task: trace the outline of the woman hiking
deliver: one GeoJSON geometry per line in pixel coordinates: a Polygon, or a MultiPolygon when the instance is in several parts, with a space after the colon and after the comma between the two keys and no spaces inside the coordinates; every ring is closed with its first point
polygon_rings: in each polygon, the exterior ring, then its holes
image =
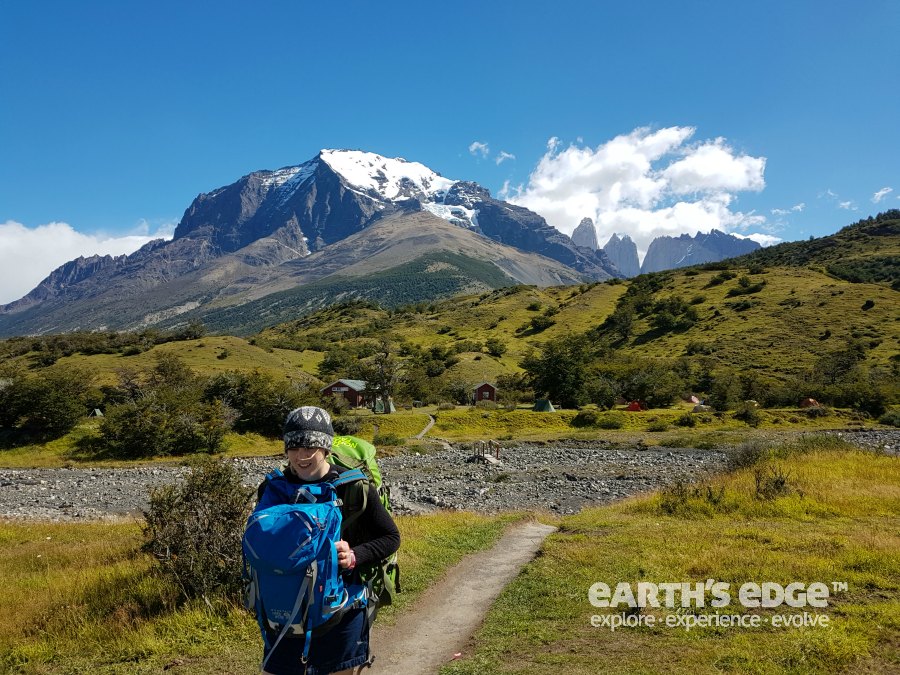
{"type": "MultiPolygon", "coordinates": [[[[302,659],[305,643],[304,635],[300,634],[278,641],[272,648],[264,647],[264,673],[271,675],[324,675],[334,673],[345,675],[357,673],[372,662],[369,646],[369,620],[366,606],[347,610],[339,622],[326,632],[311,639],[306,662],[302,659]]],[[[334,433],[329,413],[320,407],[305,406],[291,411],[286,418],[283,437],[287,464],[282,475],[268,478],[259,488],[257,509],[287,502],[284,494],[291,492],[283,485],[271,487],[274,481],[285,481],[297,490],[306,485],[333,482],[347,469],[329,463],[334,433]]],[[[380,500],[374,483],[363,484],[350,482],[336,487],[337,495],[344,505],[358,501],[347,498],[347,491],[353,489],[368,489],[366,507],[342,533],[340,540],[334,543],[337,553],[338,564],[346,584],[360,583],[359,569],[371,564],[377,564],[395,552],[401,543],[398,528],[380,500]]]]}

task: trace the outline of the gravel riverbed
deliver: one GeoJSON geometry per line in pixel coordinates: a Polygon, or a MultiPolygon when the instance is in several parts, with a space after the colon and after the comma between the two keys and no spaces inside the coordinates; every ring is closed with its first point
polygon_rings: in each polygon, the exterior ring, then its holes
{"type": "MultiPolygon", "coordinates": [[[[560,513],[574,513],[586,505],[606,503],[658,488],[678,480],[691,481],[725,468],[728,449],[697,450],[635,445],[627,446],[598,441],[592,442],[541,444],[522,443],[503,448],[499,464],[473,460],[469,445],[444,445],[434,452],[379,459],[386,483],[390,485],[395,512],[422,512],[439,508],[493,511],[516,509],[547,509],[560,513]]],[[[13,518],[67,521],[138,515],[146,508],[149,489],[181,479],[189,470],[184,466],[154,466],[121,468],[0,469],[0,518],[13,518]]],[[[863,447],[896,455],[900,442],[900,430],[844,432],[844,436],[863,447]]],[[[247,485],[258,485],[268,471],[282,463],[281,456],[231,459],[247,485]]]]}

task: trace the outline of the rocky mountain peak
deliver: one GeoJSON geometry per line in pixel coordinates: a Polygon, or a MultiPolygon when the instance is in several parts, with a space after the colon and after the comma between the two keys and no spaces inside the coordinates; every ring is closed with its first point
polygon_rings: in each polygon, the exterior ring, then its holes
{"type": "Polygon", "coordinates": [[[573,232],[571,237],[573,242],[578,246],[583,246],[595,251],[599,248],[597,240],[596,231],[593,220],[586,216],[579,224],[573,232]]]}
{"type": "Polygon", "coordinates": [[[641,273],[646,273],[717,261],[746,254],[760,248],[760,244],[748,239],[743,239],[714,229],[708,233],[697,232],[694,236],[683,234],[677,237],[665,236],[657,237],[651,242],[641,268],[641,273]]]}
{"type": "Polygon", "coordinates": [[[622,274],[629,278],[639,275],[641,271],[636,245],[626,233],[620,237],[614,232],[608,242],[604,245],[603,249],[622,274]]]}

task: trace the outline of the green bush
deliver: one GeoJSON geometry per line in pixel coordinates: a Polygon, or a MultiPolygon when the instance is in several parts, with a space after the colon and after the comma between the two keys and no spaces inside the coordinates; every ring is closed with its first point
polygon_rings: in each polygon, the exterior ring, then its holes
{"type": "Polygon", "coordinates": [[[757,440],[746,442],[734,447],[730,447],[726,452],[728,458],[727,463],[729,470],[735,470],[754,466],[772,455],[772,449],[768,444],[757,440]]]}
{"type": "Polygon", "coordinates": [[[696,420],[693,414],[687,412],[677,417],[674,423],[678,426],[685,427],[692,427],[696,426],[696,420]]]}
{"type": "Polygon", "coordinates": [[[239,473],[229,464],[208,459],[194,464],[184,481],[151,490],[149,510],[145,512],[145,549],[158,560],[160,573],[175,584],[187,598],[206,597],[212,594],[222,594],[236,598],[241,588],[242,557],[241,540],[244,524],[249,513],[253,489],[244,487],[239,473]]]}
{"type": "Polygon", "coordinates": [[[571,422],[571,425],[578,428],[593,426],[597,426],[600,420],[600,413],[596,410],[590,409],[588,410],[583,410],[578,412],[571,422]]]}
{"type": "Polygon", "coordinates": [[[620,429],[624,426],[624,422],[620,415],[607,414],[600,417],[597,422],[596,425],[602,429],[612,430],[613,429],[620,429]]]}
{"type": "Polygon", "coordinates": [[[341,415],[341,416],[333,418],[333,429],[337,435],[357,435],[361,427],[361,421],[359,417],[355,415],[341,415]]]}
{"type": "Polygon", "coordinates": [[[661,420],[657,420],[648,424],[647,430],[651,432],[662,432],[668,430],[669,426],[665,421],[661,420]]]}
{"type": "Polygon", "coordinates": [[[811,419],[815,419],[824,417],[829,416],[830,412],[827,407],[821,406],[815,406],[804,409],[804,412],[807,417],[811,419]]]}
{"type": "Polygon", "coordinates": [[[373,445],[377,446],[396,446],[401,445],[405,442],[402,438],[394,434],[388,434],[380,434],[375,436],[373,440],[373,445]]]}
{"type": "Polygon", "coordinates": [[[201,452],[215,453],[221,451],[225,433],[230,429],[233,419],[233,412],[221,403],[169,406],[158,397],[149,396],[137,401],[110,407],[100,425],[100,440],[109,454],[119,457],[132,458],[166,455],[179,455],[201,452]]]}
{"type": "Polygon", "coordinates": [[[756,405],[752,403],[745,402],[740,404],[734,413],[734,418],[744,422],[750,426],[754,427],[758,427],[762,420],[761,415],[756,405]]]}
{"type": "Polygon", "coordinates": [[[900,409],[896,409],[887,412],[881,416],[878,420],[880,424],[897,427],[900,427],[900,409]]]}

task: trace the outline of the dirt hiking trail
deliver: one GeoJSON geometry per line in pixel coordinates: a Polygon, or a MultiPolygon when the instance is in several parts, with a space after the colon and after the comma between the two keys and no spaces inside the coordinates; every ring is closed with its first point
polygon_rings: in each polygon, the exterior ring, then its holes
{"type": "Polygon", "coordinates": [[[372,632],[372,653],[376,655],[370,673],[381,675],[433,675],[457,653],[462,652],[468,641],[480,625],[491,604],[524,564],[533,559],[546,536],[557,529],[552,526],[529,522],[510,528],[493,548],[467,556],[449,570],[442,580],[428,589],[410,609],[402,614],[393,626],[379,626],[377,621],[372,632]]]}

